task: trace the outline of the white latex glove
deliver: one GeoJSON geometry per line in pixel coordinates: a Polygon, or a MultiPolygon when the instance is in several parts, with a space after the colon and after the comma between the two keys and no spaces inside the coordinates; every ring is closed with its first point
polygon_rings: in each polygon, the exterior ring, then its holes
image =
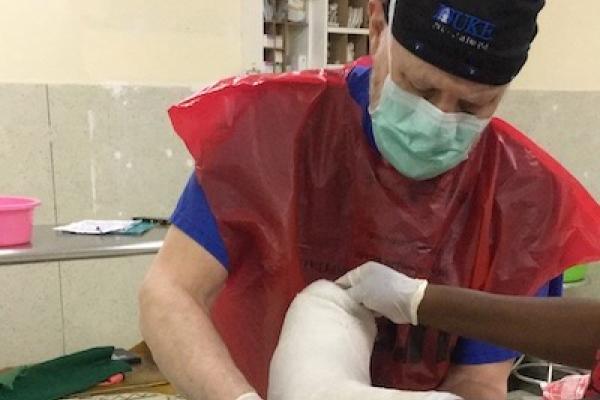
{"type": "Polygon", "coordinates": [[[457,395],[441,392],[416,392],[388,389],[371,386],[370,361],[377,330],[373,314],[351,298],[347,292],[334,283],[325,281],[317,281],[301,292],[292,303],[287,313],[278,344],[271,361],[267,400],[461,400],[457,395]]]}
{"type": "Polygon", "coordinates": [[[425,293],[428,281],[419,279],[413,279],[386,266],[375,262],[368,262],[348,273],[335,282],[347,289],[348,294],[356,301],[371,310],[389,319],[397,324],[407,324],[418,325],[417,311],[425,293]]]}
{"type": "Polygon", "coordinates": [[[256,393],[247,393],[237,398],[236,400],[262,400],[262,398],[256,393]]]}

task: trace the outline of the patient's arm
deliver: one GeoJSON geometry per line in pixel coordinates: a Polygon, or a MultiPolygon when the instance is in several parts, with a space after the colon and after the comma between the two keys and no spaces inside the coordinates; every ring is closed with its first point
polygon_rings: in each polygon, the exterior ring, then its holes
{"type": "Polygon", "coordinates": [[[594,365],[596,351],[600,345],[600,302],[594,300],[566,298],[561,299],[535,298],[494,295],[471,290],[433,285],[429,285],[418,310],[418,317],[421,324],[456,334],[490,342],[549,360],[589,369],[594,365]]]}
{"type": "Polygon", "coordinates": [[[310,286],[297,296],[288,311],[277,348],[272,359],[270,370],[268,398],[270,400],[400,400],[458,400],[457,396],[439,392],[409,392],[372,387],[370,376],[370,360],[376,333],[376,326],[372,313],[351,299],[345,290],[330,282],[320,281],[310,286]]]}

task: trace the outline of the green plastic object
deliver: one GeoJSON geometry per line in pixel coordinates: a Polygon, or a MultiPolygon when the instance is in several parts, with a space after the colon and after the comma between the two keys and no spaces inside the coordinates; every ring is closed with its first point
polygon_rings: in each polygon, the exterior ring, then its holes
{"type": "Polygon", "coordinates": [[[564,283],[573,283],[583,281],[585,278],[587,270],[587,265],[579,265],[571,268],[565,271],[564,276],[564,283]]]}

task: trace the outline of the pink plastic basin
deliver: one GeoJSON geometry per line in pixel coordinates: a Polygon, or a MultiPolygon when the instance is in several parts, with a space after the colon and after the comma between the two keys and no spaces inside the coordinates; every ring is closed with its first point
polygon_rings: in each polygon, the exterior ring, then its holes
{"type": "Polygon", "coordinates": [[[41,204],[40,200],[32,198],[20,197],[0,196],[0,247],[14,246],[29,243],[31,239],[34,209],[41,204]]]}

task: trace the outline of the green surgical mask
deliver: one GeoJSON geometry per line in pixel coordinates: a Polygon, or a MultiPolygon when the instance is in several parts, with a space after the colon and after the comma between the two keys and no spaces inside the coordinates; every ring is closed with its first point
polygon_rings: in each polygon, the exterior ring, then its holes
{"type": "Polygon", "coordinates": [[[383,157],[389,162],[404,176],[417,180],[427,180],[440,175],[455,167],[468,158],[469,153],[478,140],[482,132],[489,123],[489,119],[481,119],[465,113],[445,113],[423,98],[412,94],[402,89],[388,76],[383,86],[381,97],[377,106],[369,110],[372,118],[375,142],[383,157]]]}

